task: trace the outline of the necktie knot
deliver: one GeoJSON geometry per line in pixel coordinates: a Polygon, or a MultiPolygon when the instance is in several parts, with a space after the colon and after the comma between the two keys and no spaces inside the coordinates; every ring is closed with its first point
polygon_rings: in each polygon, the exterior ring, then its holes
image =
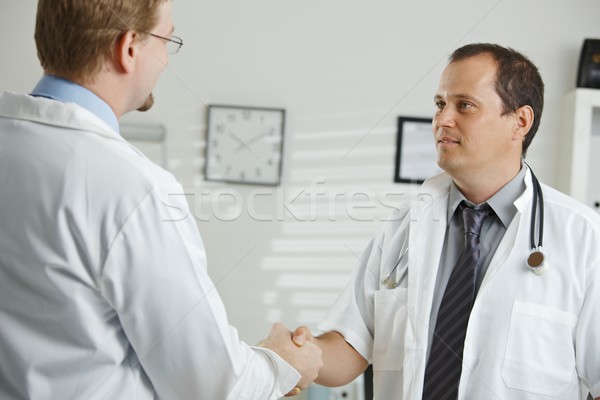
{"type": "Polygon", "coordinates": [[[462,213],[465,231],[465,235],[469,234],[479,236],[482,228],[485,217],[491,213],[491,207],[486,203],[476,207],[472,207],[468,206],[466,202],[462,201],[460,205],[460,210],[462,213]]]}

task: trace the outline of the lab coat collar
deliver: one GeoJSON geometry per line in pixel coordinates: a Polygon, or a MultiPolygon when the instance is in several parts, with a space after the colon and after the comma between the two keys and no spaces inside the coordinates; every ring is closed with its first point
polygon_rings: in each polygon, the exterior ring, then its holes
{"type": "Polygon", "coordinates": [[[525,185],[525,190],[514,202],[517,212],[508,227],[491,261],[485,276],[479,289],[478,296],[482,294],[498,272],[506,262],[508,258],[516,249],[517,243],[528,243],[529,227],[528,223],[531,217],[531,207],[533,195],[533,185],[531,175],[531,171],[526,164],[526,168],[524,181],[525,185]]]}
{"type": "MultiPolygon", "coordinates": [[[[505,185],[492,196],[486,202],[493,210],[506,229],[515,215],[517,210],[514,204],[515,200],[524,192],[525,186],[524,181],[527,169],[522,162],[520,171],[505,185]]],[[[465,200],[469,203],[453,181],[450,187],[449,203],[447,213],[447,220],[449,224],[457,208],[461,201],[465,200]]]]}
{"type": "Polygon", "coordinates": [[[65,103],[41,97],[36,97],[7,91],[0,94],[0,116],[15,119],[35,122],[48,125],[52,125],[68,129],[73,129],[90,132],[106,138],[126,142],[113,128],[100,118],[93,113],[78,105],[73,103],[65,103]]]}
{"type": "Polygon", "coordinates": [[[30,94],[37,97],[44,97],[67,103],[75,103],[93,113],[109,125],[115,131],[119,132],[119,123],[116,115],[109,105],[97,95],[88,89],[74,82],[65,79],[50,75],[44,75],[30,94]]]}
{"type": "MultiPolygon", "coordinates": [[[[427,179],[423,184],[420,192],[418,196],[422,198],[427,197],[431,199],[432,203],[435,207],[431,210],[434,218],[439,216],[440,212],[444,214],[444,219],[447,224],[452,214],[449,210],[452,206],[456,207],[461,200],[456,197],[451,196],[451,188],[453,184],[451,177],[443,172],[427,179]],[[444,208],[441,211],[440,206],[444,208]]],[[[521,193],[513,203],[518,213],[522,214],[527,207],[529,207],[532,197],[533,186],[530,167],[523,162],[521,171],[513,179],[508,185],[513,185],[517,186],[521,180],[524,184],[524,190],[518,189],[521,193]]],[[[504,224],[507,226],[511,224],[512,218],[504,224]]],[[[516,214],[512,214],[513,219],[516,214]]]]}
{"type": "Polygon", "coordinates": [[[533,197],[533,188],[532,173],[528,165],[525,165],[526,169],[525,177],[524,181],[525,185],[525,189],[521,195],[515,200],[514,204],[518,212],[522,214],[527,209],[525,208],[530,207],[533,197]]]}

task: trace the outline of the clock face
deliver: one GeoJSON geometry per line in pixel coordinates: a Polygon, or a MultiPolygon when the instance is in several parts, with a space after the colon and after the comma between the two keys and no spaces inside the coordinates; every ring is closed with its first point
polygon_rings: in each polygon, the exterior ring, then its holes
{"type": "Polygon", "coordinates": [[[285,110],[280,109],[209,105],[208,110],[208,119],[205,172],[205,179],[209,180],[272,185],[277,185],[280,180],[285,110]]]}

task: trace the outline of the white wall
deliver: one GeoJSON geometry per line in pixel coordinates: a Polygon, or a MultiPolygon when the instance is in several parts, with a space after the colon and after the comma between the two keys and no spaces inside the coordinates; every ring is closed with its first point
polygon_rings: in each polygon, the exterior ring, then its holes
{"type": "MultiPolygon", "coordinates": [[[[342,287],[363,248],[390,210],[388,202],[414,190],[412,186],[392,184],[396,125],[398,115],[430,117],[433,111],[433,95],[448,53],[462,44],[477,41],[497,42],[523,51],[538,65],[546,83],[546,105],[540,130],[527,156],[541,180],[554,185],[557,174],[562,96],[574,88],[579,54],[583,38],[600,38],[600,2],[593,0],[551,1],[544,0],[372,1],[345,0],[292,2],[279,0],[229,1],[174,1],[175,32],[186,41],[182,51],[173,57],[156,90],[157,103],[150,113],[126,116],[128,122],[159,122],[167,125],[170,168],[195,197],[191,202],[197,216],[204,215],[209,197],[217,190],[232,190],[245,200],[259,188],[202,182],[206,105],[212,103],[283,107],[288,110],[284,165],[284,183],[272,196],[260,195],[252,203],[237,203],[244,209],[234,221],[220,221],[212,214],[197,223],[207,246],[210,273],[230,313],[231,322],[239,328],[242,338],[254,343],[267,333],[271,321],[280,319],[293,326],[302,322],[312,326],[342,287]],[[248,214],[253,210],[273,221],[257,221],[248,214]],[[299,195],[287,211],[282,205],[299,195]]],[[[29,91],[40,76],[33,40],[35,2],[0,0],[0,48],[2,56],[0,88],[18,91],[29,91]]],[[[237,210],[218,203],[211,209],[235,214],[237,210]]]]}

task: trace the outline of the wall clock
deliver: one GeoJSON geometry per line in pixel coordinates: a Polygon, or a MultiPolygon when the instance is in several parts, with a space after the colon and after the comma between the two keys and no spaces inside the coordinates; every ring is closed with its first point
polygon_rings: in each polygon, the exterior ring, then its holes
{"type": "Polygon", "coordinates": [[[276,185],[280,183],[285,115],[285,109],[220,105],[208,105],[205,180],[253,184],[276,185]]]}

